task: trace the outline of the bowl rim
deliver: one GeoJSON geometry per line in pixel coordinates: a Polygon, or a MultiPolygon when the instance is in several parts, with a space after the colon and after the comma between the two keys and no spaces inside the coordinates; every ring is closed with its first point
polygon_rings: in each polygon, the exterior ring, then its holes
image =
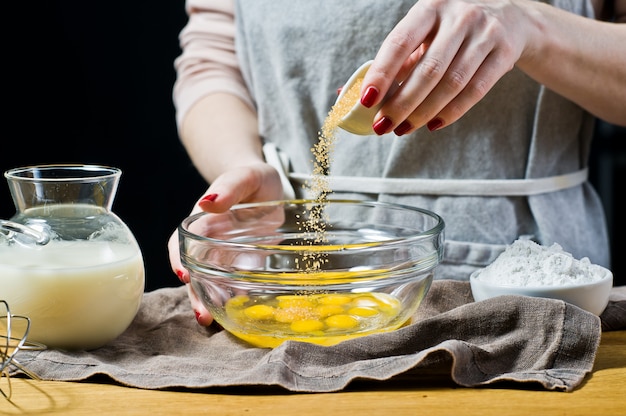
{"type": "MultiPolygon", "coordinates": [[[[273,206],[292,204],[321,204],[326,203],[363,205],[377,206],[385,208],[401,209],[416,212],[431,217],[437,221],[436,225],[427,230],[418,233],[409,237],[395,238],[380,241],[378,245],[390,246],[430,238],[438,235],[442,235],[445,229],[445,223],[443,218],[434,212],[423,208],[402,204],[375,200],[355,199],[338,199],[330,198],[323,201],[304,198],[300,199],[280,199],[267,201],[235,204],[228,210],[218,214],[223,214],[235,210],[254,207],[273,206]]],[[[182,220],[178,227],[179,235],[201,242],[216,243],[233,248],[264,249],[271,249],[277,251],[293,251],[294,249],[287,246],[261,244],[237,242],[199,235],[186,230],[190,224],[202,217],[214,214],[203,211],[189,216],[182,220]]],[[[364,248],[363,243],[341,244],[341,248],[323,249],[323,244],[315,250],[324,253],[329,253],[353,249],[364,248]]],[[[371,243],[366,247],[372,247],[371,243]]]]}

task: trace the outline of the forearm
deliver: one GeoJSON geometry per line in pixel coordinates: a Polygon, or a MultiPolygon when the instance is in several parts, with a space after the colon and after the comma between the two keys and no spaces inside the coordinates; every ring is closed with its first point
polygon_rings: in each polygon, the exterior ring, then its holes
{"type": "Polygon", "coordinates": [[[250,107],[254,106],[253,101],[246,87],[240,70],[235,48],[235,37],[234,7],[233,0],[187,0],[186,8],[189,15],[189,21],[180,33],[180,44],[182,52],[175,61],[175,66],[177,77],[173,91],[173,99],[176,109],[176,119],[179,130],[190,109],[200,100],[204,97],[218,92],[231,94],[239,98],[250,107]]]}
{"type": "Polygon", "coordinates": [[[180,131],[181,140],[194,164],[203,177],[210,182],[227,170],[256,163],[263,161],[262,146],[258,131],[256,114],[250,107],[239,98],[231,94],[218,92],[204,97],[198,101],[191,107],[183,121],[180,131]]]}
{"type": "Polygon", "coordinates": [[[538,82],[578,104],[594,115],[606,121],[620,125],[626,125],[626,55],[623,50],[626,43],[626,24],[620,24],[597,21],[574,15],[539,2],[533,2],[533,7],[528,7],[530,19],[535,25],[533,32],[535,35],[516,65],[538,82]]]}

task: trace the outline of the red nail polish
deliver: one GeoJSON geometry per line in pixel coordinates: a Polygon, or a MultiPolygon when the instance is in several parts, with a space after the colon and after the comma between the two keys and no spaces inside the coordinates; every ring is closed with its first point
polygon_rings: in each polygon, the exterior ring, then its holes
{"type": "Polygon", "coordinates": [[[181,282],[184,283],[186,283],[184,279],[184,272],[181,270],[176,270],[176,274],[181,282]]]}
{"type": "Polygon", "coordinates": [[[384,116],[382,118],[375,123],[374,122],[373,128],[374,132],[378,135],[382,135],[388,132],[389,128],[393,125],[392,121],[388,117],[384,116]]]}
{"type": "Polygon", "coordinates": [[[211,202],[215,201],[218,195],[216,194],[209,194],[201,198],[200,202],[211,202]]]}
{"type": "Polygon", "coordinates": [[[379,93],[378,89],[376,87],[370,86],[365,91],[360,101],[363,106],[367,108],[371,108],[374,103],[379,93]]]}
{"type": "Polygon", "coordinates": [[[394,132],[397,136],[401,136],[405,134],[410,130],[413,128],[412,124],[406,120],[405,119],[394,131],[394,132]]]}
{"type": "Polygon", "coordinates": [[[431,132],[437,130],[442,127],[444,123],[442,122],[444,121],[439,118],[435,118],[427,123],[427,127],[431,132]]]}
{"type": "Polygon", "coordinates": [[[343,87],[339,87],[338,89],[337,87],[337,95],[340,95],[343,89],[343,87]]]}
{"type": "Polygon", "coordinates": [[[200,320],[201,315],[199,311],[195,310],[194,311],[195,317],[197,322],[198,322],[199,324],[200,320]]]}

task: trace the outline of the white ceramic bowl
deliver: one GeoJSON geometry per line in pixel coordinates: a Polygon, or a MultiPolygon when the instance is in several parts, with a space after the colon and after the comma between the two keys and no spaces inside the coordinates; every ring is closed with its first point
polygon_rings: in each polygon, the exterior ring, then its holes
{"type": "Polygon", "coordinates": [[[605,268],[595,266],[604,273],[602,279],[594,282],[576,285],[542,286],[522,286],[500,285],[480,280],[478,276],[484,269],[478,270],[471,274],[470,279],[471,290],[475,301],[480,301],[498,296],[507,295],[515,295],[548,298],[562,300],[588,311],[598,316],[603,312],[607,305],[611,289],[613,285],[613,275],[611,271],[605,268]]]}

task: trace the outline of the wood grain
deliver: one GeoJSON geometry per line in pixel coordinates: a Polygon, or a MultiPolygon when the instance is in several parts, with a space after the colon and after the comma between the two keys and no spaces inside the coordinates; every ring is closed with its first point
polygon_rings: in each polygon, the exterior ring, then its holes
{"type": "Polygon", "coordinates": [[[435,377],[374,383],[368,382],[354,383],[342,392],[317,394],[293,394],[280,389],[249,387],[223,389],[166,391],[143,390],[112,384],[107,379],[84,382],[53,382],[16,378],[12,379],[13,394],[11,403],[0,399],[0,415],[35,415],[48,414],[93,416],[102,414],[127,415],[176,415],[181,414],[298,416],[347,414],[352,415],[448,415],[453,414],[490,416],[539,414],[544,415],[626,415],[626,331],[604,332],[593,372],[578,389],[571,393],[544,391],[535,386],[506,385],[484,388],[461,388],[447,378],[435,377]]]}

